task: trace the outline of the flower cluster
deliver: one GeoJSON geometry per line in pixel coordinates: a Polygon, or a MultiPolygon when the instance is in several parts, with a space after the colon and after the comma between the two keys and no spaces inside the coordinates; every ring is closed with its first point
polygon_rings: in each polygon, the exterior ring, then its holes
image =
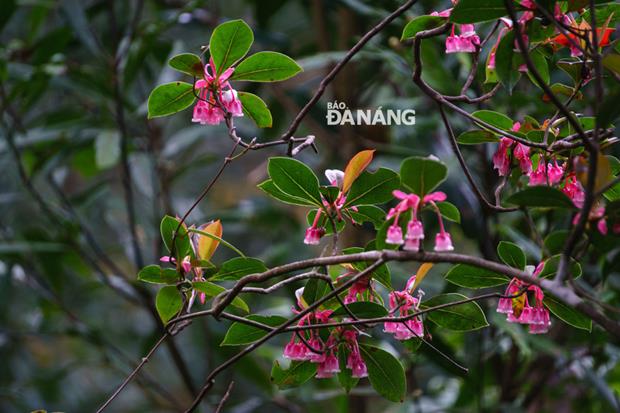
{"type": "MultiPolygon", "coordinates": [[[[339,188],[339,193],[335,200],[331,203],[324,199],[323,200],[323,205],[328,213],[334,212],[336,220],[341,221],[343,220],[343,208],[346,202],[347,191],[344,187],[344,182],[345,172],[337,169],[325,169],[325,175],[330,185],[339,188]]],[[[324,227],[319,226],[322,217],[325,212],[319,208],[316,213],[312,225],[306,229],[304,243],[308,245],[315,245],[319,244],[321,238],[325,235],[326,231],[324,227]]],[[[354,205],[349,208],[354,211],[358,211],[354,205]]]]}
{"type": "MultiPolygon", "coordinates": [[[[390,314],[398,313],[399,317],[406,317],[418,310],[423,292],[419,289],[417,297],[412,296],[413,290],[415,284],[416,276],[414,275],[407,282],[405,290],[401,291],[392,291],[389,296],[390,314]]],[[[397,322],[384,322],[384,331],[393,335],[398,340],[407,340],[416,337],[423,337],[424,332],[423,322],[421,316],[416,316],[405,321],[397,322]]]]}
{"type": "MultiPolygon", "coordinates": [[[[283,356],[294,361],[307,361],[318,364],[316,378],[329,378],[341,371],[337,355],[338,348],[341,344],[348,353],[346,367],[352,371],[352,377],[359,378],[368,376],[366,365],[361,356],[358,341],[358,334],[355,330],[339,327],[331,330],[327,339],[323,341],[318,330],[310,329],[305,332],[294,333],[284,349],[283,356]]],[[[298,322],[298,326],[317,324],[327,324],[333,310],[318,310],[307,314],[298,322]]],[[[299,307],[304,309],[305,306],[301,298],[304,289],[300,289],[297,294],[299,307]]],[[[298,312],[294,308],[292,312],[298,312]]]]}
{"type": "MultiPolygon", "coordinates": [[[[500,176],[505,176],[509,174],[511,169],[512,159],[516,160],[518,162],[523,174],[528,175],[532,172],[532,162],[530,156],[530,148],[507,137],[502,137],[497,150],[493,157],[494,169],[497,169],[500,176]]],[[[515,122],[512,127],[512,131],[519,131],[521,127],[520,122],[515,122]]]]}
{"type": "MultiPolygon", "coordinates": [[[[544,294],[541,288],[535,285],[529,285],[514,277],[510,282],[505,292],[505,296],[512,296],[515,298],[500,298],[496,312],[507,314],[507,321],[513,323],[517,323],[529,325],[529,334],[542,334],[547,333],[551,324],[549,312],[543,304],[544,294]],[[527,295],[528,292],[532,292],[534,296],[534,306],[531,306],[527,295]]],[[[526,267],[526,271],[534,275],[538,275],[542,270],[544,263],[540,263],[535,270],[533,266],[526,267]]]]}
{"type": "MultiPolygon", "coordinates": [[[[372,284],[372,278],[371,274],[361,278],[354,283],[348,290],[347,294],[344,298],[343,302],[346,304],[364,300],[370,301],[374,301],[373,289],[372,284]]],[[[338,277],[338,283],[343,279],[357,274],[357,272],[352,271],[344,274],[338,277]]]]}
{"type": "Polygon", "coordinates": [[[194,108],[192,122],[211,125],[217,125],[224,120],[226,112],[235,117],[243,116],[242,104],[238,98],[237,91],[233,89],[228,80],[234,71],[234,68],[228,68],[222,74],[217,75],[214,64],[212,58],[209,63],[204,66],[204,78],[195,82],[195,88],[198,92],[198,101],[194,108]]]}
{"type": "Polygon", "coordinates": [[[394,197],[401,200],[394,208],[391,208],[387,215],[387,219],[394,219],[393,224],[388,228],[385,242],[389,244],[400,245],[404,243],[404,249],[411,251],[419,251],[421,241],[425,238],[423,224],[418,218],[418,212],[424,205],[429,204],[433,207],[437,214],[440,229],[440,233],[436,233],[434,251],[452,251],[454,248],[452,244],[451,236],[445,229],[442,216],[435,202],[444,202],[447,197],[445,193],[439,191],[428,194],[421,198],[418,195],[405,193],[396,189],[393,193],[394,197]],[[400,215],[411,210],[411,218],[408,222],[405,236],[403,238],[403,232],[398,223],[400,215]]]}
{"type": "MultiPolygon", "coordinates": [[[[456,53],[460,52],[469,53],[474,53],[478,51],[480,47],[480,39],[476,32],[473,24],[463,24],[461,25],[452,25],[451,34],[446,39],[445,45],[446,53],[456,53]],[[460,34],[455,34],[455,26],[458,26],[460,34]]],[[[448,9],[440,12],[432,12],[431,16],[449,17],[451,13],[452,9],[448,9]]]]}

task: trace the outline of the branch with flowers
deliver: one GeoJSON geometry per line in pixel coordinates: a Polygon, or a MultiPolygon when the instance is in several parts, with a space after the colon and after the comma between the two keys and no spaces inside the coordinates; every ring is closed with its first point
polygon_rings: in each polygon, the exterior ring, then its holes
{"type": "Polygon", "coordinates": [[[103,411],[130,381],[162,342],[188,328],[194,318],[203,317],[233,321],[221,345],[247,347],[211,371],[187,412],[195,411],[219,374],[275,336],[291,333],[282,353],[289,366],[274,362],[271,379],[281,387],[299,386],[314,377],[321,379],[335,377],[347,393],[366,376],[377,393],[393,402],[403,401],[407,389],[404,368],[395,355],[378,346],[385,332],[412,352],[424,344],[463,369],[433,345],[428,327],[464,332],[488,327],[487,318],[477,301],[497,298],[497,312],[506,315],[507,322],[525,325],[529,334],[545,334],[559,320],[579,329],[591,331],[593,321],[615,339],[620,338],[620,324],[606,313],[610,306],[573,286],[583,271],[579,260],[597,236],[616,244],[620,230],[620,161],[603,152],[617,142],[612,123],[615,115],[599,110],[605,94],[603,79],[605,69],[618,77],[617,52],[604,49],[610,44],[612,16],[596,16],[594,3],[588,7],[580,2],[551,2],[486,0],[484,9],[475,0],[459,0],[452,8],[413,18],[404,27],[401,41],[412,42],[413,62],[412,81],[439,109],[446,135],[470,188],[488,213],[524,214],[535,233],[544,227],[546,215],[553,214],[555,223],[542,242],[543,256],[532,263],[521,246],[504,240],[497,244],[499,262],[459,253],[449,227],[461,223],[460,211],[440,188],[448,176],[448,166],[434,156],[404,158],[398,171],[373,164],[375,149],[362,150],[352,157],[343,170],[328,169],[321,180],[310,167],[293,157],[314,144],[314,136],[292,137],[301,123],[341,68],[376,34],[416,2],[410,0],[371,29],[323,80],[318,89],[279,140],[264,143],[238,137],[233,118],[247,116],[259,127],[271,127],[271,113],[259,96],[233,89],[234,81],[272,82],[288,79],[302,70],[290,57],[274,52],[259,52],[245,58],[253,40],[252,30],[241,20],[226,22],[215,29],[205,52],[209,58],[187,53],[173,57],[169,65],[194,79],[192,83],[177,81],[156,87],[148,101],[149,117],[169,116],[194,105],[192,121],[205,125],[226,124],[233,146],[214,178],[182,219],[166,215],[161,222],[161,236],[169,254],[161,258],[163,266],[150,265],[139,271],[138,280],[160,285],[155,305],[168,331],[99,411],[103,411]],[[220,177],[227,165],[251,151],[278,145],[287,145],[286,157],[270,157],[266,169],[267,179],[257,186],[273,200],[308,210],[304,244],[312,247],[331,237],[332,249],[325,248],[322,256],[270,268],[225,240],[221,221],[189,226],[186,219],[220,177]],[[445,36],[445,52],[471,54],[474,63],[459,96],[449,96],[433,88],[423,77],[422,41],[445,36]],[[524,115],[517,120],[485,108],[500,91],[512,91],[525,74],[538,89],[551,114],[547,120],[524,115]],[[494,144],[491,161],[499,179],[493,203],[475,180],[461,146],[494,144]],[[290,316],[252,313],[243,296],[251,294],[273,294],[286,286],[306,282],[296,292],[290,316]],[[470,297],[453,292],[427,297],[421,287],[437,263],[455,264],[445,275],[446,282],[467,289],[506,287],[503,293],[497,291],[470,297]],[[338,235],[348,226],[365,226],[376,234],[368,244],[340,249],[338,235]],[[392,285],[390,261],[420,263],[403,287],[392,285]],[[594,84],[594,116],[585,116],[570,109],[573,102],[584,98],[589,84],[594,84]],[[476,127],[457,136],[450,121],[453,111],[476,127]],[[210,262],[216,249],[222,245],[239,256],[219,264],[210,262]],[[570,75],[573,86],[551,82],[551,64],[570,75]],[[478,84],[477,62],[486,44],[493,44],[486,57],[484,83],[478,84]],[[494,22],[483,42],[478,35],[476,24],[494,22]],[[457,104],[477,104],[482,108],[471,113],[457,104]],[[553,57],[564,49],[570,51],[570,59],[553,57]],[[211,309],[192,311],[212,300],[211,309]],[[601,27],[595,22],[604,17],[601,27]]]}

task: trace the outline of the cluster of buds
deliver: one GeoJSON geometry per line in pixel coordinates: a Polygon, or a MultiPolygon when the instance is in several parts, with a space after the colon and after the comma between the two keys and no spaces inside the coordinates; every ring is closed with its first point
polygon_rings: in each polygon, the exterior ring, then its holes
{"type": "MultiPolygon", "coordinates": [[[[507,322],[516,323],[529,325],[529,334],[542,334],[547,333],[551,324],[549,312],[543,304],[544,294],[541,288],[535,285],[529,285],[514,277],[510,282],[505,292],[505,296],[512,296],[515,298],[502,297],[498,303],[497,312],[507,314],[507,322]],[[530,305],[527,292],[533,292],[534,296],[534,306],[530,305]]],[[[541,262],[535,270],[533,266],[527,266],[526,271],[531,274],[538,275],[542,270],[544,264],[541,262]]]]}
{"type": "Polygon", "coordinates": [[[234,71],[234,68],[228,68],[218,76],[212,58],[209,63],[204,66],[204,78],[196,81],[194,87],[197,92],[198,101],[194,108],[192,122],[211,125],[217,125],[224,120],[226,112],[235,117],[243,116],[242,104],[238,98],[237,91],[233,89],[228,80],[234,71]]]}
{"type": "MultiPolygon", "coordinates": [[[[366,365],[361,356],[358,341],[358,333],[354,330],[338,327],[331,330],[327,339],[322,339],[318,329],[307,329],[307,334],[303,332],[294,333],[284,349],[283,356],[294,361],[307,361],[318,364],[316,378],[329,378],[341,371],[337,355],[339,345],[343,344],[348,353],[346,367],[352,371],[352,376],[358,378],[367,377],[366,365]]],[[[298,326],[317,324],[327,324],[333,310],[318,310],[307,314],[298,322],[298,326]]],[[[302,309],[306,307],[302,299],[303,288],[297,291],[298,301],[298,306],[302,309]]],[[[296,309],[292,311],[298,313],[296,309]]]]}
{"type": "MultiPolygon", "coordinates": [[[[399,317],[404,317],[408,316],[414,312],[418,311],[422,295],[424,294],[422,290],[418,290],[418,298],[412,295],[415,284],[416,276],[414,275],[407,282],[405,290],[401,291],[392,291],[389,296],[390,314],[398,313],[399,317]]],[[[405,321],[395,322],[384,322],[384,332],[392,334],[398,340],[406,340],[417,337],[423,337],[424,333],[424,328],[422,319],[419,315],[405,321]]]]}
{"type": "MultiPolygon", "coordinates": [[[[344,172],[336,169],[326,169],[325,175],[330,184],[330,185],[338,187],[340,191],[335,201],[331,204],[324,199],[323,200],[323,204],[328,211],[334,209],[338,220],[343,220],[341,211],[346,201],[346,195],[343,190],[344,172]]],[[[308,245],[315,245],[319,244],[321,238],[325,235],[326,231],[324,227],[318,226],[323,213],[323,212],[320,208],[316,213],[312,225],[306,229],[304,243],[308,245]]]]}
{"type": "Polygon", "coordinates": [[[400,245],[404,243],[404,249],[411,251],[419,251],[421,242],[425,238],[423,224],[418,218],[418,212],[424,205],[429,204],[433,207],[437,214],[439,224],[440,232],[436,233],[434,251],[451,251],[454,249],[450,235],[445,229],[442,216],[435,202],[444,202],[447,197],[445,193],[439,191],[428,194],[421,198],[418,195],[405,193],[399,190],[395,190],[392,195],[401,201],[388,212],[387,219],[394,219],[393,224],[388,228],[385,242],[389,244],[400,245]],[[407,224],[407,228],[405,236],[403,238],[403,232],[398,223],[401,214],[411,210],[411,218],[407,224]]]}

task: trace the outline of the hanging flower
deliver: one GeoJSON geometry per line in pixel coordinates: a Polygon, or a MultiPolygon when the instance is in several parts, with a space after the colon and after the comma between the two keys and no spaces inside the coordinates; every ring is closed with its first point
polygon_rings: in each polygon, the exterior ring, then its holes
{"type": "MultiPolygon", "coordinates": [[[[530,155],[530,148],[507,137],[501,137],[498,149],[492,158],[495,170],[497,168],[499,176],[505,176],[510,173],[511,159],[509,151],[512,147],[512,158],[518,161],[520,168],[525,175],[529,175],[532,170],[532,163],[530,155]]],[[[519,131],[521,127],[520,122],[515,122],[512,127],[512,131],[519,131]]]]}
{"type": "MultiPolygon", "coordinates": [[[[504,294],[506,296],[515,296],[520,293],[523,295],[512,298],[502,297],[498,303],[497,312],[507,314],[507,321],[512,323],[527,324],[529,327],[529,334],[542,334],[547,333],[551,324],[549,312],[543,303],[544,298],[544,294],[541,288],[535,285],[529,285],[514,277],[510,282],[504,294]],[[534,305],[531,306],[526,292],[532,292],[534,296],[534,305]]],[[[534,270],[534,266],[527,266],[526,271],[535,276],[541,273],[544,263],[540,263],[534,270]]]]}
{"type": "Polygon", "coordinates": [[[529,186],[548,185],[553,185],[558,184],[561,180],[564,173],[564,167],[557,164],[557,161],[550,163],[545,164],[545,160],[541,158],[538,164],[537,169],[531,172],[529,176],[529,186]]]}
{"type": "Polygon", "coordinates": [[[419,251],[421,241],[425,238],[423,224],[418,218],[418,210],[425,205],[431,205],[437,214],[440,230],[435,239],[435,251],[453,251],[453,247],[450,234],[445,229],[442,216],[435,202],[444,202],[447,197],[445,193],[438,191],[425,195],[421,200],[419,196],[412,194],[408,194],[396,189],[393,193],[394,197],[401,200],[396,206],[389,211],[386,218],[389,220],[393,218],[393,224],[388,227],[386,238],[386,243],[396,245],[400,245],[404,243],[404,249],[411,251],[419,251]],[[411,210],[411,218],[408,222],[405,236],[403,237],[402,229],[398,223],[401,214],[411,210]]]}
{"type": "Polygon", "coordinates": [[[236,117],[243,116],[242,106],[237,93],[232,87],[228,80],[234,71],[234,68],[228,68],[223,73],[218,76],[212,59],[205,66],[203,79],[196,81],[194,86],[199,98],[194,108],[192,122],[211,125],[217,125],[225,119],[225,111],[236,117]]]}
{"type": "MultiPolygon", "coordinates": [[[[420,289],[417,297],[412,296],[412,290],[415,283],[416,276],[414,275],[409,279],[405,290],[401,291],[392,291],[389,296],[390,314],[396,313],[401,317],[406,317],[419,310],[419,306],[423,293],[420,289]]],[[[421,316],[417,316],[405,321],[393,322],[384,322],[384,332],[392,334],[398,340],[407,340],[416,337],[422,337],[424,332],[423,322],[421,316]]]]}

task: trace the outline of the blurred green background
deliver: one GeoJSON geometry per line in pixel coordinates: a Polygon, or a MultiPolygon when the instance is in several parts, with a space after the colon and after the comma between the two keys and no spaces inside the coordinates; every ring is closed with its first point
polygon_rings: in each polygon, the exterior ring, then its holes
{"type": "MultiPolygon", "coordinates": [[[[256,39],[252,51],[277,50],[294,57],[305,71],[291,80],[274,84],[238,84],[234,87],[261,95],[275,116],[272,129],[258,130],[246,118],[236,122],[239,135],[263,142],[278,137],[317,87],[321,78],[356,40],[402,2],[349,0],[187,1],[0,0],[0,70],[2,106],[0,160],[0,411],[8,413],[39,409],[68,412],[93,412],[125,377],[161,334],[152,311],[155,287],[134,281],[139,267],[157,262],[163,253],[158,224],[164,214],[183,214],[213,175],[231,146],[224,126],[210,127],[191,124],[191,109],[168,118],[146,121],[146,98],[156,85],[183,77],[165,64],[170,56],[182,52],[200,53],[217,23],[241,17],[253,28],[256,39]],[[132,243],[125,190],[130,172],[138,251],[132,243]]],[[[495,315],[493,302],[483,303],[492,327],[465,335],[432,329],[433,343],[471,370],[462,376],[425,345],[411,353],[396,342],[384,343],[402,354],[409,381],[408,399],[402,404],[392,404],[375,395],[366,380],[346,396],[334,380],[311,381],[299,389],[281,391],[270,383],[270,369],[288,337],[278,337],[222,375],[205,400],[204,412],[216,406],[231,379],[237,382],[224,411],[341,412],[531,412],[610,411],[617,407],[620,388],[619,348],[598,329],[589,334],[554,321],[556,327],[546,336],[531,336],[495,315]]],[[[376,36],[333,82],[324,98],[304,121],[298,135],[315,134],[320,155],[305,150],[300,158],[321,175],[325,168],[343,168],[347,159],[361,148],[377,148],[374,165],[396,168],[405,156],[434,154],[449,165],[450,176],[443,188],[462,212],[462,225],[450,224],[457,250],[493,259],[499,238],[520,243],[534,265],[541,256],[523,220],[488,215],[468,188],[449,147],[435,106],[411,84],[411,47],[398,41],[407,18],[447,8],[449,2],[422,1],[376,36]],[[415,126],[328,127],[325,118],[327,101],[343,101],[351,108],[414,108],[417,114],[415,126]]],[[[283,153],[283,147],[250,153],[230,166],[211,193],[190,216],[190,224],[221,218],[226,239],[272,266],[318,254],[321,249],[304,247],[305,210],[280,204],[262,195],[255,185],[266,177],[266,158],[283,153]]],[[[217,347],[230,323],[199,319],[157,352],[135,382],[108,408],[110,412],[172,412],[187,407],[209,371],[237,349],[217,347]]],[[[470,55],[444,55],[443,39],[436,39],[424,45],[425,79],[444,93],[457,95],[471,65],[470,55]]],[[[510,96],[503,90],[489,107],[517,119],[528,113],[541,121],[552,115],[538,90],[525,78],[510,96]]],[[[466,148],[464,153],[484,190],[490,194],[497,180],[490,161],[493,144],[466,148]]],[[[585,262],[583,282],[596,287],[606,275],[611,302],[618,302],[618,260],[601,271],[604,252],[585,262]]],[[[254,313],[288,315],[298,285],[272,296],[247,297],[254,313]]],[[[458,289],[442,280],[448,266],[436,265],[422,286],[428,295],[458,289]]],[[[346,230],[341,247],[363,245],[375,235],[370,227],[346,230]]],[[[402,286],[417,264],[392,265],[394,286],[402,286]]],[[[450,116],[457,133],[470,128],[461,118],[450,116]]],[[[482,63],[474,90],[486,90],[482,63]]],[[[219,248],[215,263],[230,257],[229,251],[219,248]]],[[[568,82],[566,74],[553,73],[555,80],[568,82]]],[[[478,31],[487,33],[492,24],[481,24],[478,31]]]]}

